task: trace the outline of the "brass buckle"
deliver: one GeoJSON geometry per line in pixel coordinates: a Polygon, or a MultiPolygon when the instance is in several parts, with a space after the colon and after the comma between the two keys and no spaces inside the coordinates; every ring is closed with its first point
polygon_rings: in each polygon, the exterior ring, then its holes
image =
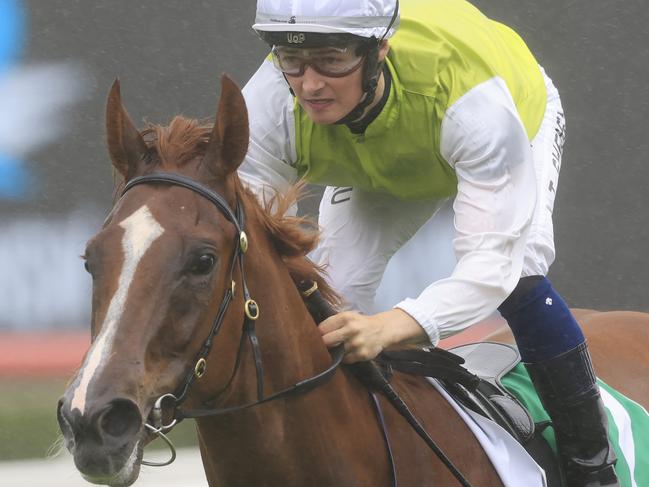
{"type": "Polygon", "coordinates": [[[314,281],[312,286],[308,289],[304,291],[301,293],[304,298],[308,298],[309,297],[318,290],[318,287],[317,282],[314,281]]]}
{"type": "Polygon", "coordinates": [[[204,358],[200,358],[197,362],[194,369],[194,373],[197,378],[202,378],[206,371],[206,361],[204,358]]]}
{"type": "Polygon", "coordinates": [[[244,310],[247,317],[253,321],[258,319],[260,312],[259,307],[255,301],[250,299],[245,302],[244,306],[244,310]]]}
{"type": "Polygon", "coordinates": [[[243,231],[241,231],[239,238],[239,243],[241,251],[245,254],[247,251],[249,246],[248,241],[247,234],[243,231]]]}

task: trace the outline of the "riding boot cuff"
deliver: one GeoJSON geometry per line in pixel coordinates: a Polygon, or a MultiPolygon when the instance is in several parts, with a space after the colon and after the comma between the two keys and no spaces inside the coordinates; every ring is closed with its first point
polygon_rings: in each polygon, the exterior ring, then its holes
{"type": "Polygon", "coordinates": [[[559,356],[541,363],[525,364],[527,370],[546,410],[551,417],[556,438],[558,450],[568,487],[620,486],[613,468],[616,458],[608,438],[608,421],[596,381],[587,345],[583,344],[559,356]]]}

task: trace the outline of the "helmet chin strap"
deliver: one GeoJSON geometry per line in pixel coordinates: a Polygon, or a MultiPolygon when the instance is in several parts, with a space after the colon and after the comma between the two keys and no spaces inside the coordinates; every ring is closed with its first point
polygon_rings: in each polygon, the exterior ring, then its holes
{"type": "Polygon", "coordinates": [[[283,76],[286,82],[290,92],[291,96],[296,97],[296,95],[293,89],[290,84],[286,75],[287,74],[282,73],[283,76]]]}
{"type": "Polygon", "coordinates": [[[368,49],[363,69],[363,90],[365,94],[357,106],[352,109],[349,113],[334,124],[347,124],[359,120],[363,115],[366,108],[374,101],[382,69],[383,62],[378,60],[380,46],[388,34],[397,19],[399,11],[399,0],[396,0],[395,7],[392,17],[384,33],[380,39],[372,38],[377,42],[368,49]]]}
{"type": "Polygon", "coordinates": [[[374,101],[376,94],[376,90],[378,86],[378,79],[382,70],[378,69],[376,75],[369,79],[366,85],[363,98],[360,101],[349,113],[334,123],[338,125],[348,124],[359,120],[363,115],[367,107],[374,101]]]}
{"type": "Polygon", "coordinates": [[[334,124],[342,125],[357,121],[362,117],[366,108],[375,100],[376,92],[378,86],[383,63],[378,61],[378,49],[380,44],[380,40],[375,46],[372,46],[366,56],[363,68],[363,89],[364,95],[356,106],[347,114],[334,124]]]}

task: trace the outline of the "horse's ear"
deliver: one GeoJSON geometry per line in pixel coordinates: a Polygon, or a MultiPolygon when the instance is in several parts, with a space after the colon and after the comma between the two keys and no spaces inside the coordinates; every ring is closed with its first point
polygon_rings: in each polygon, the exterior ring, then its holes
{"type": "Polygon", "coordinates": [[[244,98],[237,84],[225,74],[221,78],[222,89],[214,127],[211,134],[209,144],[203,161],[211,170],[224,177],[236,170],[243,160],[248,149],[249,135],[248,116],[244,98]]]}
{"type": "Polygon", "coordinates": [[[142,162],[147,149],[146,143],[134,125],[122,104],[119,79],[115,79],[107,97],[106,120],[107,146],[113,165],[126,180],[132,177],[142,162]]]}

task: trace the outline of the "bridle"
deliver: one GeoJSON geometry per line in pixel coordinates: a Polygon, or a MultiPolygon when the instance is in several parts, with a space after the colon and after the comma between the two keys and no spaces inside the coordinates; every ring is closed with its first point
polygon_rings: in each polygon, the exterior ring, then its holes
{"type": "Polygon", "coordinates": [[[196,193],[211,202],[236,229],[236,239],[229,271],[230,285],[225,291],[209,333],[200,350],[196,356],[193,369],[189,371],[178,389],[173,393],[166,394],[157,399],[152,410],[153,426],[147,422],[145,426],[149,432],[162,438],[171,449],[171,458],[164,462],[155,462],[141,461],[142,464],[150,466],[165,466],[173,462],[176,456],[175,448],[166,435],[179,421],[188,418],[196,418],[220,415],[243,410],[290,395],[307,392],[328,381],[333,375],[342,362],[344,355],[344,346],[340,345],[331,350],[332,362],[328,368],[314,376],[310,377],[269,395],[264,395],[263,384],[263,367],[259,343],[255,330],[255,323],[260,314],[259,306],[250,296],[244,273],[244,256],[248,248],[248,239],[244,230],[245,224],[245,215],[241,203],[237,200],[234,212],[221,195],[193,179],[179,174],[164,172],[154,172],[146,175],[134,178],[127,183],[121,193],[120,197],[136,186],[144,184],[164,184],[183,187],[196,193]],[[230,380],[235,376],[240,364],[242,351],[246,340],[251,344],[255,364],[257,380],[257,401],[222,409],[206,409],[184,410],[178,408],[184,402],[194,381],[201,378],[206,372],[208,356],[214,340],[218,334],[236,290],[234,275],[237,264],[240,271],[244,302],[243,330],[234,368],[230,380]],[[173,414],[168,424],[163,424],[162,409],[165,402],[173,402],[173,414]]]}

